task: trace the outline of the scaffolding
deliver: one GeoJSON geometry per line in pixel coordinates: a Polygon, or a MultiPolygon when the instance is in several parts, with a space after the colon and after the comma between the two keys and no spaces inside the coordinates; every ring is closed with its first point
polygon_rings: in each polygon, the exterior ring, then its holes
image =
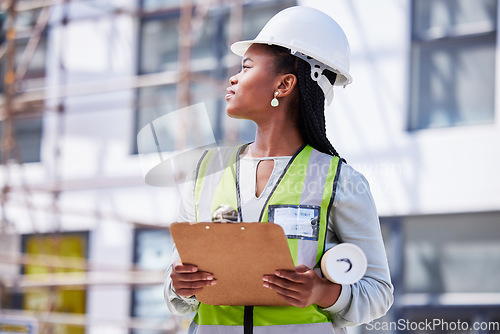
{"type": "MultiPolygon", "coordinates": [[[[66,111],[65,98],[166,85],[177,85],[177,106],[187,106],[191,103],[190,84],[193,80],[203,81],[215,87],[225,87],[226,79],[194,73],[191,68],[191,50],[210,9],[221,5],[229,8],[230,26],[230,42],[241,38],[243,1],[207,0],[183,0],[180,6],[180,16],[178,50],[179,66],[178,70],[131,76],[126,78],[102,80],[88,83],[67,84],[63,83],[49,92],[47,87],[23,91],[22,84],[41,38],[48,25],[54,6],[64,6],[61,22],[63,29],[70,23],[67,7],[82,0],[2,0],[0,4],[0,13],[4,14],[5,41],[0,45],[0,59],[4,64],[4,92],[0,107],[0,118],[3,134],[1,139],[3,183],[1,187],[0,208],[0,236],[16,233],[16,227],[9,220],[7,208],[13,206],[21,207],[30,214],[34,231],[37,232],[33,212],[42,211],[61,217],[72,215],[91,218],[112,220],[138,228],[166,228],[158,222],[131,220],[111,212],[93,212],[63,208],[60,203],[60,196],[63,192],[138,186],[144,184],[141,177],[99,177],[65,180],[60,177],[61,148],[59,142],[64,133],[63,121],[66,111]],[[16,120],[43,116],[47,111],[56,112],[57,126],[52,154],[55,164],[53,179],[34,184],[26,181],[23,175],[23,161],[14,129],[16,120]],[[39,11],[37,20],[30,32],[28,41],[20,59],[16,59],[16,18],[19,12],[39,11]],[[49,195],[53,200],[46,206],[35,205],[31,198],[38,193],[49,195]],[[21,171],[21,182],[15,183],[10,182],[13,167],[21,171]],[[57,106],[54,111],[47,103],[49,99],[57,106]],[[22,195],[22,200],[13,198],[13,194],[22,195]]],[[[63,324],[84,327],[99,325],[108,325],[131,330],[154,330],[164,333],[176,333],[179,329],[179,321],[174,317],[161,322],[138,318],[130,318],[125,321],[92,318],[82,314],[54,312],[52,303],[44,311],[5,309],[4,302],[9,295],[45,288],[53,294],[58,288],[83,290],[90,286],[150,286],[163,284],[164,272],[141,269],[132,263],[116,267],[91,262],[84,258],[78,259],[61,256],[37,255],[18,253],[0,253],[0,264],[18,266],[43,266],[49,273],[35,275],[31,274],[0,275],[0,315],[6,316],[35,318],[40,324],[39,333],[51,333],[53,324],[63,324]]],[[[141,10],[133,11],[116,8],[111,15],[130,15],[135,18],[148,14],[141,10]]],[[[56,225],[55,235],[59,232],[60,226],[56,225]]]]}

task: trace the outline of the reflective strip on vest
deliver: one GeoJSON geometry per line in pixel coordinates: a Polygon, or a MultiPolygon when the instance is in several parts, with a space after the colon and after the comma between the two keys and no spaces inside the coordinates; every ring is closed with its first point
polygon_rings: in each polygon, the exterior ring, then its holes
{"type": "MultiPolygon", "coordinates": [[[[304,308],[300,308],[292,306],[285,307],[269,306],[255,306],[253,309],[253,321],[255,326],[291,325],[296,324],[325,323],[331,325],[330,321],[317,305],[311,305],[304,308]]],[[[223,326],[244,326],[244,306],[209,305],[200,303],[198,311],[193,320],[198,324],[204,325],[223,326]]]]}
{"type": "MultiPolygon", "coordinates": [[[[237,150],[225,148],[218,148],[209,152],[206,156],[202,157],[198,171],[195,189],[195,202],[198,221],[206,222],[210,222],[212,218],[212,212],[217,208],[212,208],[212,201],[201,200],[199,199],[213,198],[214,194],[224,175],[229,173],[232,177],[233,183],[235,178],[234,163],[230,166],[229,164],[232,159],[234,161],[237,150]],[[205,182],[205,179],[209,179],[209,182],[205,182]]],[[[225,179],[232,179],[226,175],[225,179]]]]}
{"type": "MultiPolygon", "coordinates": [[[[310,155],[309,162],[304,181],[304,186],[301,195],[300,203],[306,205],[316,205],[322,202],[325,191],[325,186],[330,166],[336,164],[330,164],[331,157],[316,150],[312,150],[310,155]]],[[[298,245],[297,264],[303,264],[313,269],[320,260],[324,247],[324,240],[326,233],[327,221],[324,217],[320,217],[320,221],[322,222],[318,239],[322,242],[312,240],[298,239],[298,245]]],[[[327,196],[332,193],[327,191],[327,196]]]]}
{"type": "Polygon", "coordinates": [[[277,189],[272,193],[262,213],[261,222],[268,222],[268,205],[291,204],[311,205],[320,207],[320,225],[318,241],[313,240],[293,239],[287,239],[291,254],[295,265],[303,264],[313,269],[320,260],[324,250],[325,239],[328,220],[328,213],[334,198],[336,178],[340,162],[340,158],[330,156],[320,152],[307,145],[295,158],[282,178],[279,182],[277,189]]]}
{"type": "MultiPolygon", "coordinates": [[[[312,205],[320,208],[319,233],[318,240],[287,239],[294,264],[304,264],[311,268],[315,267],[323,255],[328,219],[328,213],[332,205],[340,166],[340,159],[322,153],[306,145],[297,154],[293,156],[265,204],[260,216],[260,222],[268,222],[268,209],[270,205],[312,205]]],[[[207,155],[199,165],[195,196],[199,221],[210,221],[212,213],[219,205],[230,205],[236,209],[238,201],[237,183],[238,177],[234,168],[239,148],[217,160],[216,166],[226,165],[224,172],[212,166],[213,156],[207,155]]],[[[344,333],[343,329],[334,328],[328,315],[315,304],[305,308],[255,306],[253,312],[254,333],[269,333],[272,327],[272,333],[344,333]]],[[[189,333],[243,333],[244,306],[217,306],[200,303],[198,311],[193,320],[189,333]]]]}
{"type": "MultiPolygon", "coordinates": [[[[345,328],[334,327],[331,323],[316,323],[312,324],[277,325],[267,326],[253,326],[253,334],[302,334],[306,333],[313,334],[348,334],[345,328]]],[[[228,326],[206,325],[201,326],[192,321],[187,334],[239,334],[243,333],[243,326],[228,326]]]]}

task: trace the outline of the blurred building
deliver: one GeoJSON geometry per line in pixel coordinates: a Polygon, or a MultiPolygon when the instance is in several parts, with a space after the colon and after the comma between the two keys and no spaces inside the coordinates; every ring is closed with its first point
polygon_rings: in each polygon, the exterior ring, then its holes
{"type": "MultiPolygon", "coordinates": [[[[492,333],[500,329],[483,329],[489,321],[499,323],[500,289],[500,196],[496,190],[500,181],[496,174],[500,161],[499,149],[500,135],[498,103],[498,1],[440,1],[414,0],[410,1],[341,1],[331,5],[328,12],[337,19],[346,32],[351,44],[353,85],[337,91],[329,122],[331,138],[342,155],[368,177],[381,219],[395,288],[395,302],[391,313],[383,321],[409,320],[415,324],[426,319],[467,322],[471,333],[492,333]],[[472,331],[474,323],[480,324],[484,327],[472,331]]],[[[450,333],[459,330],[451,328],[436,328],[439,333],[450,333]]]]}
{"type": "MultiPolygon", "coordinates": [[[[356,328],[353,332],[406,332],[401,328],[383,328],[402,320],[415,323],[429,319],[466,322],[473,333],[494,333],[494,328],[472,329],[473,324],[500,323],[500,196],[497,190],[500,186],[500,128],[497,101],[499,95],[498,0],[341,0],[335,1],[245,0],[162,0],[56,1],[21,0],[2,2],[0,49],[2,140],[0,254],[0,323],[10,321],[19,326],[37,327],[39,333],[184,333],[190,318],[171,316],[163,300],[161,281],[171,256],[172,242],[167,226],[177,218],[178,194],[175,187],[150,187],[144,181],[136,135],[158,118],[187,106],[204,103],[214,140],[252,141],[255,125],[225,117],[223,99],[229,75],[239,70],[239,58],[230,54],[227,45],[236,40],[253,38],[268,19],[281,9],[300,3],[324,10],[343,26],[351,45],[353,83],[344,89],[338,88],[327,114],[329,137],[342,156],[368,178],[378,208],[395,287],[395,303],[389,314],[378,322],[356,328]]],[[[187,138],[171,137],[167,150],[176,151],[187,138]]],[[[188,137],[197,130],[196,119],[180,128],[188,137]]],[[[452,327],[440,333],[457,332],[452,327]]],[[[168,130],[162,136],[173,136],[168,130]]]]}

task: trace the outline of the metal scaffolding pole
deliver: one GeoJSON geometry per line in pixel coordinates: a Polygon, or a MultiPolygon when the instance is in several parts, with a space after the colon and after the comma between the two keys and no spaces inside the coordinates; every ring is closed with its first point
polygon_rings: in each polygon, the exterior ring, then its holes
{"type": "Polygon", "coordinates": [[[35,26],[31,34],[30,33],[30,38],[21,58],[20,62],[16,70],[16,81],[22,80],[28,70],[29,64],[34,55],[37,48],[42,35],[48,22],[52,7],[44,7],[41,11],[38,18],[35,26]]]}
{"type": "Polygon", "coordinates": [[[188,106],[190,102],[190,72],[192,40],[191,25],[193,9],[193,4],[192,0],[183,0],[181,9],[179,27],[179,58],[178,56],[180,77],[177,85],[178,93],[177,91],[178,97],[177,101],[179,109],[180,108],[188,106]]]}

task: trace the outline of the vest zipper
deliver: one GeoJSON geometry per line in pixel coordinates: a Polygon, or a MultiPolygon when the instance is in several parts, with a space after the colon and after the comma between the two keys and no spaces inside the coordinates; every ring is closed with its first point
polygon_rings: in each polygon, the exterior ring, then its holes
{"type": "Polygon", "coordinates": [[[253,314],[254,306],[245,306],[244,309],[244,334],[253,334],[253,314]]]}

